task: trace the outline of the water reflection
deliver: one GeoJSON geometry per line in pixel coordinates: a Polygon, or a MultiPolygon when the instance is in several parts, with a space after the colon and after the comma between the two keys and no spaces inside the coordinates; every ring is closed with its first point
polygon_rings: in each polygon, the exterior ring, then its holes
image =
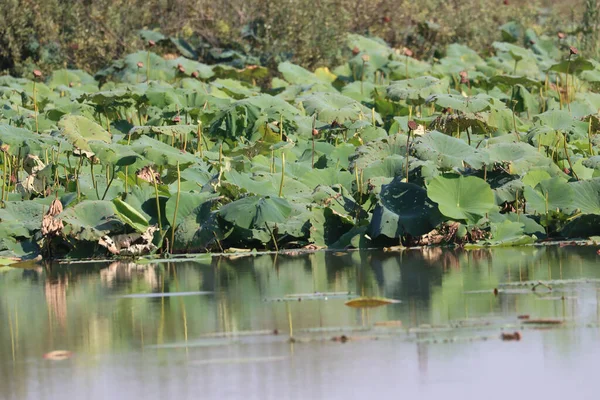
{"type": "MultiPolygon", "coordinates": [[[[67,388],[74,397],[99,387],[93,375],[101,372],[132,392],[131,397],[155,396],[155,382],[149,382],[144,372],[167,373],[162,390],[166,396],[194,397],[180,385],[190,384],[189,368],[201,368],[206,396],[237,398],[247,385],[261,392],[256,398],[330,397],[331,358],[346,361],[344,375],[335,378],[350,382],[361,374],[352,359],[373,364],[367,375],[405,373],[427,387],[426,392],[435,393],[441,371],[450,360],[465,362],[480,373],[481,359],[475,362],[471,353],[485,344],[487,352],[503,356],[507,345],[498,340],[501,329],[525,329],[516,317],[525,314],[538,318],[560,318],[566,322],[559,328],[550,331],[528,330],[519,346],[532,352],[536,342],[526,340],[534,338],[546,346],[538,351],[569,359],[569,355],[584,350],[589,340],[597,340],[600,313],[596,280],[600,278],[595,249],[582,247],[542,248],[453,251],[434,249],[399,253],[359,252],[229,258],[209,258],[193,261],[141,265],[129,263],[53,265],[45,268],[4,270],[0,275],[0,309],[3,322],[0,326],[0,392],[8,398],[58,397],[62,388],[49,383],[74,375],[67,388]],[[270,300],[290,293],[342,292],[399,299],[401,303],[368,310],[345,307],[343,299],[283,303],[270,300]],[[577,284],[557,285],[552,292],[541,290],[533,293],[526,284],[493,296],[493,289],[512,282],[588,278],[577,284]],[[46,352],[59,349],[71,350],[75,358],[53,364],[41,358],[46,352]],[[349,342],[353,353],[347,353],[328,339],[341,333],[357,340],[349,342]],[[118,297],[126,294],[199,292],[195,295],[168,297],[118,297]],[[280,396],[268,387],[280,381],[295,388],[294,395],[280,396]],[[297,342],[291,346],[287,338],[291,322],[297,342]],[[402,329],[396,324],[382,327],[381,321],[401,321],[402,329]],[[231,379],[224,380],[215,371],[228,373],[231,379]],[[132,377],[126,381],[119,373],[132,377]]],[[[355,394],[367,389],[339,390],[339,394],[355,394]]],[[[98,398],[113,392],[106,388],[98,398]]],[[[394,388],[382,380],[381,387],[394,388]]]]}

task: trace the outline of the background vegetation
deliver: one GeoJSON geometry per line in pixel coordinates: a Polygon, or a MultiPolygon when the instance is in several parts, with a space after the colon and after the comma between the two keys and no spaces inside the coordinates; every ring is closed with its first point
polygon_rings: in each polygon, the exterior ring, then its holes
{"type": "Polygon", "coordinates": [[[308,68],[339,63],[344,56],[341,51],[347,31],[384,38],[392,47],[409,47],[418,58],[438,57],[447,44],[457,42],[466,44],[481,54],[487,52],[489,44],[501,38],[497,26],[513,20],[539,31],[564,31],[579,38],[582,47],[596,50],[596,31],[598,16],[596,0],[577,0],[562,4],[553,0],[535,0],[524,2],[512,0],[433,0],[413,1],[399,0],[221,0],[217,1],[197,0],[6,0],[0,2],[0,71],[22,76],[36,68],[47,71],[58,68],[79,68],[92,72],[106,66],[110,61],[145,47],[137,32],[141,29],[158,30],[168,36],[181,38],[207,50],[198,57],[208,63],[219,49],[233,49],[247,55],[257,56],[261,64],[273,64],[287,59],[308,68]]]}

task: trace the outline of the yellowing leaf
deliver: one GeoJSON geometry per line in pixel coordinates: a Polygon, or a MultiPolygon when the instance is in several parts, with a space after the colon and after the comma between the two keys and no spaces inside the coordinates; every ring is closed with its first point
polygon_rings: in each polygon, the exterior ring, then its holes
{"type": "Polygon", "coordinates": [[[345,305],[350,307],[357,308],[370,308],[377,307],[385,305],[398,303],[401,302],[397,300],[378,297],[359,297],[354,299],[353,299],[346,302],[345,305]]]}
{"type": "Polygon", "coordinates": [[[336,75],[330,72],[329,68],[325,67],[320,67],[322,68],[317,68],[315,71],[315,75],[321,80],[331,83],[337,79],[336,75]]]}

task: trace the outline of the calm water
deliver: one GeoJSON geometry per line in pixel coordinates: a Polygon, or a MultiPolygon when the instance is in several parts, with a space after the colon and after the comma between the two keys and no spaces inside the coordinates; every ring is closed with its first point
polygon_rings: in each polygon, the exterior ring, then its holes
{"type": "Polygon", "coordinates": [[[579,399],[598,399],[600,356],[600,258],[593,247],[565,247],[460,251],[410,251],[402,253],[362,252],[204,259],[200,261],[138,265],[125,263],[56,265],[49,269],[0,269],[0,399],[324,399],[387,398],[437,399],[442,398],[481,399],[531,398],[560,399],[570,396],[579,399]],[[357,309],[346,306],[347,294],[381,296],[402,301],[377,308],[357,309]],[[337,292],[326,299],[276,301],[290,294],[307,294],[316,292],[337,292]],[[517,316],[561,320],[561,325],[527,325],[517,316]],[[45,359],[44,354],[56,350],[69,350],[73,356],[64,360],[45,359]],[[501,341],[501,332],[521,332],[521,341],[501,341]],[[552,291],[540,285],[534,293],[527,281],[551,281],[552,291]],[[289,342],[290,322],[296,342],[289,342]],[[346,342],[331,340],[342,335],[350,339],[346,342]]]}

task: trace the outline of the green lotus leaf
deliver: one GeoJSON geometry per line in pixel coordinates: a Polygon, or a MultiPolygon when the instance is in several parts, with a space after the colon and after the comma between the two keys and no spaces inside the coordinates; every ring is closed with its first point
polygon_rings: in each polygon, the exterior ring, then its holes
{"type": "Polygon", "coordinates": [[[486,154],[477,150],[469,145],[464,141],[441,133],[436,131],[433,131],[423,136],[419,137],[415,140],[413,145],[416,157],[422,160],[431,161],[435,163],[441,170],[450,170],[453,168],[463,168],[467,162],[471,167],[478,169],[484,165],[486,160],[486,154]]]}
{"type": "Polygon", "coordinates": [[[475,113],[485,111],[492,107],[489,101],[489,96],[480,94],[470,97],[465,97],[461,95],[449,94],[433,94],[426,99],[426,103],[434,103],[438,106],[444,108],[448,108],[465,113],[475,113]]]}
{"type": "Polygon", "coordinates": [[[551,66],[548,71],[563,73],[576,74],[585,71],[593,70],[594,66],[592,62],[582,57],[578,57],[570,60],[564,60],[551,66]]]}
{"type": "Polygon", "coordinates": [[[114,204],[110,201],[93,200],[95,201],[84,201],[63,211],[59,216],[63,221],[65,227],[63,232],[67,235],[79,240],[88,241],[98,241],[103,235],[122,232],[123,228],[123,224],[117,215],[117,211],[114,204]]]}
{"type": "Polygon", "coordinates": [[[595,214],[600,215],[600,178],[574,182],[568,184],[573,189],[573,201],[569,206],[565,208],[566,212],[573,212],[577,210],[584,214],[595,214]]]}
{"type": "Polygon", "coordinates": [[[285,222],[290,216],[292,212],[292,207],[285,199],[274,197],[249,196],[223,206],[218,212],[223,219],[243,229],[262,229],[266,226],[285,222]]]}
{"type": "Polygon", "coordinates": [[[116,198],[112,200],[115,207],[117,217],[130,226],[134,228],[139,232],[143,232],[147,229],[149,225],[146,217],[130,205],[119,198],[116,198]]]}
{"type": "Polygon", "coordinates": [[[431,231],[442,221],[442,217],[436,205],[428,197],[426,190],[412,183],[404,183],[399,176],[389,184],[383,185],[379,195],[380,201],[375,208],[371,222],[370,231],[373,238],[384,235],[390,238],[398,238],[406,235],[421,236],[431,231]]]}
{"type": "Polygon", "coordinates": [[[534,189],[527,185],[525,188],[526,209],[528,213],[546,214],[550,211],[554,212],[569,209],[573,203],[575,193],[572,186],[559,177],[543,180],[534,189]]]}
{"type": "Polygon", "coordinates": [[[58,123],[58,127],[61,128],[61,134],[75,147],[81,150],[92,152],[92,150],[88,142],[92,140],[102,141],[107,143],[111,143],[111,134],[101,126],[95,122],[81,116],[70,115],[62,118],[58,123]]]}
{"type": "Polygon", "coordinates": [[[488,184],[483,179],[472,176],[442,175],[431,180],[427,186],[427,195],[433,202],[437,203],[442,214],[450,219],[467,221],[469,223],[476,223],[479,219],[497,208],[495,202],[494,193],[488,184]]]}
{"type": "Polygon", "coordinates": [[[393,101],[400,101],[405,100],[417,104],[424,103],[427,98],[435,94],[442,94],[447,92],[448,82],[442,79],[442,80],[429,76],[422,77],[392,82],[387,88],[387,97],[393,101]]]}
{"type": "MultiPolygon", "coordinates": [[[[353,99],[337,93],[326,93],[320,92],[301,97],[298,100],[306,111],[308,115],[316,114],[318,120],[328,123],[335,121],[341,124],[346,121],[356,121],[362,119],[370,119],[372,114],[370,110],[359,102],[353,99]]],[[[382,123],[382,120],[378,113],[374,112],[376,123],[382,123]]]]}

